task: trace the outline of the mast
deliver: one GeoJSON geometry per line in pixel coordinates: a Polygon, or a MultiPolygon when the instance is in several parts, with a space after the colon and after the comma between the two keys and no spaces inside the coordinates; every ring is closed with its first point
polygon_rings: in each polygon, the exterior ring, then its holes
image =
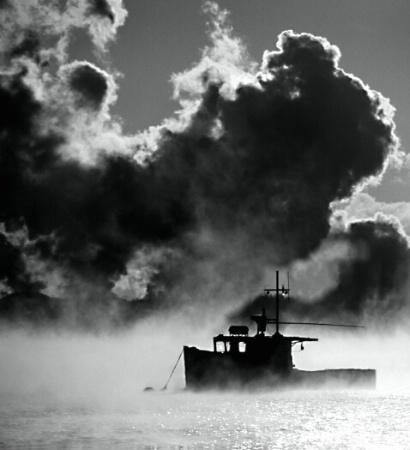
{"type": "MultiPolygon", "coordinates": [[[[283,285],[281,289],[279,286],[279,272],[277,269],[276,274],[276,288],[272,288],[264,289],[265,293],[265,294],[269,295],[270,293],[275,292],[276,294],[276,317],[274,321],[276,325],[276,333],[279,334],[280,314],[279,303],[279,299],[280,295],[289,295],[289,280],[288,283],[288,288],[285,288],[283,285]]],[[[268,321],[269,323],[269,318],[268,321]]]]}
{"type": "MultiPolygon", "coordinates": [[[[364,328],[363,326],[357,325],[336,324],[311,322],[300,322],[280,321],[280,311],[279,304],[280,296],[287,296],[290,300],[290,292],[289,271],[288,274],[288,285],[286,289],[284,285],[279,288],[279,271],[276,271],[276,288],[265,288],[264,291],[265,295],[269,296],[275,291],[275,301],[276,317],[272,319],[266,316],[264,308],[261,315],[252,315],[251,319],[255,321],[257,325],[257,334],[263,334],[266,330],[267,324],[276,324],[276,334],[279,334],[279,324],[298,325],[323,326],[338,327],[360,328],[364,328]]],[[[318,340],[317,339],[293,337],[287,339],[298,342],[318,340]]]]}
{"type": "Polygon", "coordinates": [[[276,333],[279,333],[279,272],[277,269],[276,274],[276,333]]]}

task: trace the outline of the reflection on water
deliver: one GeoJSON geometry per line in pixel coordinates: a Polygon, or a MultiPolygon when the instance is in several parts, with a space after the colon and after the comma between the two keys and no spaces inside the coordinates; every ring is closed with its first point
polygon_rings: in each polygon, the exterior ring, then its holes
{"type": "Polygon", "coordinates": [[[58,402],[52,399],[31,398],[24,401],[3,397],[0,408],[0,449],[157,449],[164,448],[237,449],[408,449],[410,444],[410,429],[408,422],[410,407],[410,392],[385,391],[333,392],[310,391],[252,395],[246,394],[222,394],[155,393],[139,394],[116,405],[78,404],[74,401],[58,402]]]}

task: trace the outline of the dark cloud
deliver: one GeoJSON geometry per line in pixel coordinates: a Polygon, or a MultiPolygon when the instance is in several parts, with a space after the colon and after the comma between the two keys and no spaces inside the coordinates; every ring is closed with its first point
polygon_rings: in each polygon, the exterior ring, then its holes
{"type": "Polygon", "coordinates": [[[126,302],[113,296],[102,295],[98,299],[86,296],[82,298],[81,294],[76,298],[71,300],[56,298],[34,291],[17,291],[3,297],[0,302],[0,326],[19,326],[28,329],[50,328],[58,332],[62,330],[81,331],[95,333],[95,334],[122,329],[133,326],[137,320],[145,319],[160,307],[157,303],[145,300],[138,302],[126,302]]]}
{"type": "Polygon", "coordinates": [[[205,89],[200,108],[192,117],[190,125],[181,133],[168,134],[162,141],[156,164],[173,176],[189,179],[192,197],[198,206],[199,220],[211,222],[213,227],[240,231],[249,236],[256,251],[270,245],[276,263],[285,264],[297,257],[305,257],[317,247],[329,231],[330,203],[348,197],[367,177],[382,173],[386,159],[396,144],[392,123],[382,109],[381,98],[368,90],[356,79],[337,68],[337,51],[322,39],[305,34],[299,35],[288,32],[281,35],[281,50],[266,55],[264,68],[255,83],[240,85],[236,90],[234,98],[226,98],[222,86],[204,77],[205,89]],[[219,136],[215,138],[210,130],[217,123],[221,130],[219,136]]]}
{"type": "MultiPolygon", "coordinates": [[[[351,223],[346,231],[338,231],[332,234],[329,241],[347,243],[351,250],[351,257],[335,262],[337,274],[335,285],[325,292],[321,297],[314,300],[293,297],[291,302],[282,302],[282,320],[317,321],[330,321],[334,323],[363,324],[383,324],[384,328],[396,324],[408,314],[410,307],[410,299],[408,293],[410,261],[410,253],[409,240],[397,223],[386,217],[381,216],[376,220],[365,220],[351,223]]],[[[248,320],[251,314],[265,308],[271,317],[275,317],[274,302],[273,297],[260,296],[232,316],[233,320],[248,320]]]]}
{"type": "Polygon", "coordinates": [[[53,324],[61,324],[63,316],[63,303],[57,299],[53,299],[43,294],[36,292],[29,292],[25,291],[24,294],[17,292],[8,295],[2,298],[0,304],[0,323],[5,322],[14,325],[29,326],[49,326],[53,324]]]}
{"type": "Polygon", "coordinates": [[[31,153],[32,137],[35,127],[35,120],[41,109],[40,103],[36,101],[32,92],[24,83],[23,78],[25,73],[23,69],[21,72],[12,76],[3,74],[0,78],[0,101],[3,106],[0,112],[1,149],[0,154],[0,218],[4,221],[19,219],[21,211],[19,205],[21,199],[19,194],[25,190],[24,172],[27,164],[26,160],[35,155],[31,153]]]}
{"type": "Polygon", "coordinates": [[[372,318],[387,322],[392,318],[397,319],[410,304],[407,292],[409,280],[410,258],[409,240],[403,231],[399,229],[397,224],[393,223],[387,218],[381,218],[377,221],[367,220],[352,223],[346,233],[336,233],[332,239],[348,242],[357,255],[352,261],[340,261],[339,266],[339,274],[338,285],[327,293],[317,307],[318,311],[328,315],[334,310],[345,311],[358,318],[372,318]]]}
{"type": "Polygon", "coordinates": [[[24,33],[19,43],[15,47],[11,49],[10,55],[13,59],[15,57],[26,56],[30,58],[35,58],[38,56],[40,48],[40,39],[37,33],[33,30],[29,30],[25,33],[24,33]]]}
{"type": "Polygon", "coordinates": [[[135,247],[144,243],[162,243],[179,235],[186,219],[177,211],[180,207],[167,191],[166,187],[158,183],[150,170],[145,171],[127,158],[106,158],[101,168],[91,168],[87,170],[75,163],[55,166],[54,170],[44,175],[39,183],[32,186],[30,208],[24,212],[28,228],[36,231],[38,235],[55,232],[56,237],[52,257],[69,264],[84,276],[95,273],[108,278],[123,271],[126,261],[131,257],[135,247]]]}
{"type": "Polygon", "coordinates": [[[74,63],[69,66],[70,72],[68,75],[68,80],[70,88],[77,94],[79,106],[89,107],[95,110],[100,109],[104,102],[109,88],[108,80],[103,71],[102,71],[91,64],[85,62],[83,63],[74,63]]]}
{"type": "MultiPolygon", "coordinates": [[[[5,317],[32,316],[31,311],[44,300],[44,311],[39,316],[59,321],[63,316],[85,328],[101,323],[122,325],[154,308],[172,308],[193,300],[198,291],[205,290],[197,297],[226,295],[221,283],[242,286],[251,280],[259,280],[262,270],[308,257],[330,233],[331,203],[350,196],[368,177],[381,174],[389,157],[395,153],[397,144],[391,113],[380,95],[366,88],[360,81],[338,68],[339,51],[322,38],[289,32],[281,34],[278,52],[266,53],[260,73],[244,72],[247,59],[239,57],[242,67],[235,67],[231,60],[224,73],[222,57],[230,58],[233,47],[240,51],[240,41],[226,37],[219,21],[217,53],[205,52],[203,62],[218,56],[218,72],[201,62],[182,78],[194,101],[187,101],[182,112],[154,131],[131,137],[122,136],[120,127],[109,114],[108,106],[115,95],[114,77],[88,62],[64,63],[55,74],[48,72],[34,59],[35,41],[21,41],[19,54],[32,59],[31,65],[20,61],[19,69],[0,76],[0,222],[5,226],[0,242],[4,251],[0,266],[0,280],[15,291],[29,290],[30,296],[6,297],[3,310],[5,317]],[[111,290],[119,278],[126,275],[134,269],[146,288],[145,301],[129,302],[116,298],[111,290]],[[64,309],[59,302],[33,296],[34,286],[45,293],[54,284],[63,285],[64,309]],[[25,236],[13,244],[13,234],[20,232],[25,236]],[[235,73],[240,81],[234,84],[227,75],[235,73]]],[[[111,5],[106,1],[90,2],[91,13],[110,18],[111,5]]]]}
{"type": "Polygon", "coordinates": [[[89,12],[91,15],[95,15],[107,18],[109,19],[111,23],[115,23],[115,14],[108,0],[88,0],[89,6],[89,12]]]}
{"type": "MultiPolygon", "coordinates": [[[[3,77],[0,98],[8,113],[0,116],[1,143],[0,166],[0,216],[3,223],[10,224],[20,221],[26,226],[33,246],[41,257],[70,269],[80,278],[94,280],[96,284],[112,287],[111,279],[123,272],[136,247],[145,243],[164,243],[180,235],[191,219],[181,192],[175,191],[183,187],[163,180],[154,166],[142,168],[132,158],[124,156],[110,156],[102,157],[100,166],[86,167],[76,161],[64,161],[59,152],[62,145],[66,143],[66,138],[54,132],[45,133],[37,121],[44,112],[42,104],[36,101],[31,91],[23,81],[23,73],[3,77]]],[[[9,264],[9,270],[16,269],[16,273],[7,275],[8,280],[19,276],[20,264],[9,264]]],[[[6,267],[11,250],[3,254],[6,267]]]]}
{"type": "Polygon", "coordinates": [[[41,283],[34,281],[26,267],[25,261],[21,253],[21,249],[12,245],[4,234],[0,233],[0,280],[3,280],[13,291],[33,292],[37,292],[46,287],[41,283]]]}
{"type": "MultiPolygon", "coordinates": [[[[24,135],[31,133],[34,125],[34,118],[41,108],[40,104],[35,99],[32,90],[25,85],[23,78],[26,72],[24,68],[20,72],[13,75],[0,74],[0,99],[3,106],[0,112],[0,125],[3,139],[9,142],[16,137],[24,138],[24,135]]],[[[1,156],[4,157],[7,152],[2,151],[1,156]]],[[[8,151],[11,157],[12,150],[8,151]]]]}

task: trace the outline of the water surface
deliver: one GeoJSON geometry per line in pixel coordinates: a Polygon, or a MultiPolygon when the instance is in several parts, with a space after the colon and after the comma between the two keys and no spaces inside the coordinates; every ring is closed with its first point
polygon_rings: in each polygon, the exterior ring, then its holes
{"type": "Polygon", "coordinates": [[[163,449],[167,448],[200,449],[410,449],[410,392],[386,391],[311,391],[267,394],[194,394],[175,392],[136,393],[135,397],[105,405],[74,400],[34,397],[19,400],[3,396],[0,409],[0,449],[163,449]]]}

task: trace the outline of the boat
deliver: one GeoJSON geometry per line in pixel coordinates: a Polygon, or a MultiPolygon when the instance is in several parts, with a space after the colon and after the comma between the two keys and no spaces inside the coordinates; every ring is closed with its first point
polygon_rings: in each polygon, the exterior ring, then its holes
{"type": "Polygon", "coordinates": [[[304,343],[318,341],[316,337],[286,336],[280,333],[280,324],[333,326],[348,327],[359,327],[355,325],[343,325],[323,323],[297,322],[285,322],[280,320],[279,309],[280,300],[290,296],[289,281],[287,288],[279,286],[279,272],[276,271],[276,288],[264,290],[266,295],[275,294],[276,304],[276,317],[272,319],[267,316],[264,309],[261,314],[250,316],[256,324],[256,334],[250,337],[248,326],[240,325],[233,325],[229,327],[229,335],[220,334],[213,338],[213,351],[204,350],[187,346],[183,347],[186,389],[193,391],[216,390],[265,390],[302,388],[307,389],[315,388],[374,389],[376,385],[376,369],[327,369],[311,371],[297,369],[293,363],[292,350],[296,344],[300,344],[302,351],[304,343]],[[275,334],[268,335],[267,330],[267,324],[275,324],[275,334]]]}

